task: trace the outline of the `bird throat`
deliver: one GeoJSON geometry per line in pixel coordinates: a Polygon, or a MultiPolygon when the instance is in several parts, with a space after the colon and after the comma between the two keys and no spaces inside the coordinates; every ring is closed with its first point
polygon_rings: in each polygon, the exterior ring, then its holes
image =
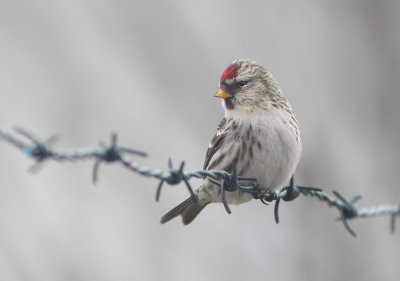
{"type": "Polygon", "coordinates": [[[232,108],[233,110],[235,106],[234,102],[233,98],[234,99],[233,97],[229,97],[229,98],[224,99],[224,101],[226,109],[232,110],[232,108]]]}

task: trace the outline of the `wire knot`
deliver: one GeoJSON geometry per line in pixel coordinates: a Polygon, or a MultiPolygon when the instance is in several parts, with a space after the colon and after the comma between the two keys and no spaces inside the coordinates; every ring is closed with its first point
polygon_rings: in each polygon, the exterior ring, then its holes
{"type": "Polygon", "coordinates": [[[225,191],[232,192],[238,190],[240,186],[238,179],[236,167],[237,166],[236,161],[232,163],[232,174],[226,174],[224,181],[225,181],[225,191]]]}
{"type": "Polygon", "coordinates": [[[33,148],[27,147],[25,147],[23,148],[25,153],[26,153],[31,157],[35,158],[38,162],[40,162],[51,156],[52,156],[52,154],[51,150],[48,149],[45,143],[37,143],[33,148]]]}
{"type": "Polygon", "coordinates": [[[32,133],[24,129],[20,128],[15,128],[16,132],[31,141],[31,145],[21,142],[14,140],[15,144],[20,147],[24,154],[30,157],[35,159],[36,163],[33,164],[29,171],[33,173],[39,170],[46,159],[50,158],[54,155],[50,147],[57,142],[58,138],[57,136],[53,136],[47,139],[43,140],[40,139],[32,133]]]}
{"type": "MultiPolygon", "coordinates": [[[[218,176],[223,177],[222,181],[219,181],[213,178],[209,177],[208,180],[212,183],[220,186],[221,200],[227,213],[231,215],[231,211],[229,207],[228,203],[226,199],[226,191],[233,192],[238,190],[252,194],[256,191],[253,190],[257,189],[256,178],[237,176],[237,172],[236,165],[237,167],[237,162],[235,159],[232,164],[232,173],[230,174],[226,172],[218,176]],[[252,186],[243,186],[240,181],[248,181],[256,183],[252,186]]],[[[214,177],[217,178],[219,177],[214,177]]]]}
{"type": "Polygon", "coordinates": [[[118,161],[121,159],[121,155],[120,151],[117,147],[113,146],[110,146],[112,147],[107,148],[104,152],[100,157],[103,161],[107,162],[111,162],[118,161]]]}
{"type": "Polygon", "coordinates": [[[123,147],[119,147],[117,143],[118,141],[118,137],[116,133],[111,133],[111,143],[108,147],[103,141],[99,141],[99,145],[103,150],[96,155],[97,159],[94,164],[93,169],[92,176],[92,180],[94,184],[97,182],[98,176],[98,172],[100,165],[102,161],[109,163],[122,160],[122,153],[134,154],[139,156],[146,157],[147,155],[146,153],[128,148],[123,147]]]}
{"type": "Polygon", "coordinates": [[[285,201],[292,201],[296,199],[300,194],[300,191],[294,183],[294,179],[293,175],[291,179],[289,185],[282,188],[282,192],[286,191],[286,195],[285,193],[281,198],[285,201]]]}
{"type": "Polygon", "coordinates": [[[180,166],[179,169],[174,169],[173,167],[171,158],[169,158],[168,163],[169,170],[168,171],[162,178],[156,192],[156,200],[158,203],[160,196],[162,187],[164,183],[165,182],[166,182],[171,185],[175,185],[181,183],[179,182],[184,181],[194,201],[196,202],[198,201],[197,194],[196,196],[183,171],[183,170],[185,163],[186,162],[182,161],[180,166]]]}
{"type": "Polygon", "coordinates": [[[344,226],[349,232],[349,233],[355,237],[357,236],[356,234],[351,228],[348,223],[348,219],[350,219],[354,218],[358,216],[358,212],[356,206],[355,208],[354,203],[361,199],[361,196],[358,195],[353,198],[350,202],[345,199],[339,192],[335,191],[331,192],[339,199],[341,203],[339,207],[340,217],[337,219],[341,220],[344,226]]]}
{"type": "Polygon", "coordinates": [[[168,184],[173,185],[179,184],[184,178],[183,169],[185,163],[183,161],[179,169],[171,169],[167,172],[169,172],[169,176],[166,177],[165,180],[168,184]]]}

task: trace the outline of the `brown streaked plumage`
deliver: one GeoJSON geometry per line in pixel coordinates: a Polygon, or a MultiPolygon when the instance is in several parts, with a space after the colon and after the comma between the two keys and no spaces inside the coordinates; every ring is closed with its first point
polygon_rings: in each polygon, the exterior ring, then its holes
{"type": "MultiPolygon", "coordinates": [[[[219,124],[216,132],[208,148],[205,159],[204,166],[206,170],[215,169],[224,170],[228,172],[232,172],[232,163],[236,160],[238,175],[257,178],[258,185],[265,190],[275,190],[287,183],[295,170],[301,154],[301,141],[299,125],[294,112],[288,101],[284,96],[277,82],[265,68],[250,60],[237,60],[230,64],[221,75],[220,82],[220,89],[216,96],[223,99],[223,106],[226,114],[219,124]]],[[[189,224],[208,203],[215,202],[221,202],[220,189],[206,178],[203,183],[195,192],[198,198],[197,203],[190,197],[161,218],[161,224],[181,215],[183,224],[189,224]]],[[[247,202],[253,198],[250,194],[239,191],[225,193],[228,203],[239,204],[247,202]]]]}

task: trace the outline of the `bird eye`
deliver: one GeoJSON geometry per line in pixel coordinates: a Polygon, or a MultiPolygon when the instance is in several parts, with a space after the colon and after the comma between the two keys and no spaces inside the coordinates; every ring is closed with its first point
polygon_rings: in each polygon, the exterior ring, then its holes
{"type": "Polygon", "coordinates": [[[241,88],[242,87],[246,85],[248,83],[245,81],[239,81],[238,84],[241,88]]]}

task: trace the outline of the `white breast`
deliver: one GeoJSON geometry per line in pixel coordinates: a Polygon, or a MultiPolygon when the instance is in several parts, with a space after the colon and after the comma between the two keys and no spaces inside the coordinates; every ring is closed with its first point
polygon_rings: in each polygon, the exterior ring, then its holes
{"type": "MultiPolygon", "coordinates": [[[[235,155],[239,155],[237,166],[238,175],[243,176],[255,177],[260,187],[269,190],[274,190],[279,188],[288,183],[295,170],[300,158],[301,152],[301,142],[296,137],[295,131],[291,123],[290,115],[286,112],[281,110],[272,110],[259,115],[243,116],[239,119],[238,127],[242,133],[239,138],[235,133],[226,135],[226,145],[224,149],[215,154],[215,158],[224,153],[226,161],[221,162],[221,167],[226,166],[227,162],[232,160],[235,155]],[[252,146],[250,153],[249,146],[252,146]]],[[[238,204],[246,202],[252,199],[252,196],[246,193],[238,192],[227,192],[226,196],[228,203],[238,204]]],[[[219,188],[215,185],[208,183],[199,189],[206,191],[204,195],[215,202],[221,202],[219,188]]]]}
{"type": "Polygon", "coordinates": [[[294,129],[290,123],[290,117],[285,111],[277,110],[263,115],[257,118],[254,125],[257,129],[256,137],[260,142],[262,146],[258,153],[254,153],[252,164],[246,174],[246,176],[256,177],[257,181],[260,186],[269,190],[274,190],[283,186],[289,181],[295,170],[300,158],[301,152],[301,142],[297,140],[294,129]]]}

